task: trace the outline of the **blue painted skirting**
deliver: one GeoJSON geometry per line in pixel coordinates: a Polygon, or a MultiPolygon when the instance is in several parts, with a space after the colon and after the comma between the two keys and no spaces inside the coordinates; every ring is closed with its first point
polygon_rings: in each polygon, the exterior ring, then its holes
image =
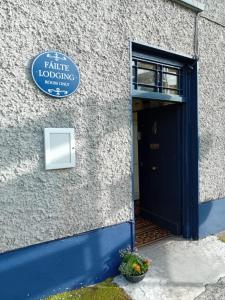
{"type": "Polygon", "coordinates": [[[221,199],[206,202],[199,205],[199,238],[204,237],[208,235],[217,233],[221,231],[225,230],[225,198],[221,199]]]}
{"type": "Polygon", "coordinates": [[[128,222],[108,227],[95,230],[69,238],[36,245],[5,253],[0,255],[0,299],[9,300],[42,299],[46,296],[60,292],[69,289],[77,288],[81,286],[95,283],[103,280],[108,277],[116,275],[118,271],[118,267],[120,260],[118,251],[122,248],[125,248],[132,244],[132,224],[128,222]]]}

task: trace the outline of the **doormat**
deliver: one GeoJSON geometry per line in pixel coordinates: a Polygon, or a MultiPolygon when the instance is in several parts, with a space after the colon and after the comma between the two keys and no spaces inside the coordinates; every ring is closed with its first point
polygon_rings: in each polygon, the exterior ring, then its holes
{"type": "Polygon", "coordinates": [[[153,223],[151,221],[138,216],[135,220],[136,240],[136,247],[138,248],[143,246],[148,245],[168,237],[172,236],[172,234],[166,229],[164,229],[153,223]]]}

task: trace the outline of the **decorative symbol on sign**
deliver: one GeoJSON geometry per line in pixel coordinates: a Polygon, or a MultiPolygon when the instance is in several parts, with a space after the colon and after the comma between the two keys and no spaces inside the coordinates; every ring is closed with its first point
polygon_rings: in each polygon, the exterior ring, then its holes
{"type": "Polygon", "coordinates": [[[67,91],[63,90],[60,90],[60,88],[55,88],[57,89],[48,89],[48,91],[50,94],[59,96],[63,95],[67,95],[67,91]]]}
{"type": "Polygon", "coordinates": [[[62,56],[61,58],[57,52],[53,55],[49,54],[45,55],[49,58],[55,59],[55,61],[64,60],[66,60],[66,57],[62,56]]]}

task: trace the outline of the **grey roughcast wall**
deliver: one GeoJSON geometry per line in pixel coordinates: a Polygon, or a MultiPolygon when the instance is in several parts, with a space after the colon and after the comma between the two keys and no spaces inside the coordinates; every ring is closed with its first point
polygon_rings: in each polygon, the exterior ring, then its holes
{"type": "Polygon", "coordinates": [[[207,0],[205,11],[199,15],[199,53],[200,57],[199,66],[199,109],[200,161],[200,200],[204,201],[221,198],[225,197],[225,122],[224,118],[225,108],[225,97],[224,93],[225,81],[225,74],[224,70],[225,60],[225,55],[224,51],[225,43],[225,2],[221,0],[217,1],[207,0]]]}
{"type": "MultiPolygon", "coordinates": [[[[0,251],[5,251],[76,234],[96,228],[128,221],[132,218],[131,165],[131,122],[129,44],[130,40],[141,41],[171,50],[193,55],[193,44],[195,13],[169,0],[135,1],[89,1],[62,0],[50,1],[6,0],[0,4],[0,20],[1,36],[0,41],[1,137],[0,172],[1,176],[0,205],[0,251]],[[30,65],[34,57],[42,51],[52,49],[61,51],[75,60],[81,72],[81,83],[77,93],[63,100],[53,99],[40,92],[33,84],[30,73],[30,65]],[[43,132],[44,127],[74,127],[76,136],[76,168],[63,170],[44,171],[43,132]]],[[[211,147],[208,131],[215,132],[215,127],[205,126],[208,102],[211,106],[212,95],[215,103],[223,104],[222,95],[215,82],[210,84],[217,91],[216,95],[208,90],[208,72],[213,79],[218,76],[218,69],[214,67],[210,49],[211,37],[218,43],[216,27],[202,19],[199,25],[201,61],[200,77],[201,111],[200,119],[201,139],[201,200],[225,194],[225,189],[218,180],[218,175],[225,164],[221,163],[223,151],[215,156],[209,151],[209,159],[216,158],[216,164],[213,170],[215,186],[209,185],[210,170],[204,160],[204,146],[208,140],[211,147]]],[[[218,67],[223,67],[218,58],[218,67]]],[[[220,52],[219,44],[215,56],[220,52]]]]}

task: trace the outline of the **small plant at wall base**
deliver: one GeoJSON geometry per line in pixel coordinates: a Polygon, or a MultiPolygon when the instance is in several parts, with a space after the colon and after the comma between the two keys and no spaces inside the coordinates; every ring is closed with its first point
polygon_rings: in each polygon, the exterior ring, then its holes
{"type": "Polygon", "coordinates": [[[138,282],[142,280],[145,276],[152,262],[151,260],[140,255],[136,252],[132,252],[130,249],[120,250],[120,255],[122,259],[121,266],[120,264],[119,270],[120,272],[128,281],[133,282],[138,282]]]}

